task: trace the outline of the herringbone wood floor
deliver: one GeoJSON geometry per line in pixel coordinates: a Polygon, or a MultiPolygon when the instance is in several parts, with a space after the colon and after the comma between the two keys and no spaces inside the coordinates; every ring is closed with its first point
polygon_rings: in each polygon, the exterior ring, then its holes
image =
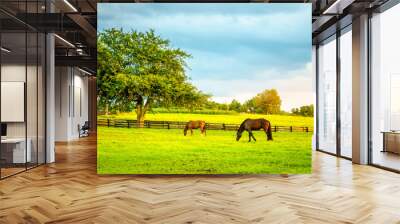
{"type": "Polygon", "coordinates": [[[100,176],[96,174],[96,143],[94,138],[87,138],[81,141],[57,145],[57,163],[40,167],[10,178],[0,181],[0,223],[172,223],[374,223],[400,223],[400,175],[381,170],[373,167],[353,165],[348,161],[320,153],[314,153],[314,173],[310,175],[267,175],[181,176],[132,176],[128,175],[112,176],[100,176]]]}

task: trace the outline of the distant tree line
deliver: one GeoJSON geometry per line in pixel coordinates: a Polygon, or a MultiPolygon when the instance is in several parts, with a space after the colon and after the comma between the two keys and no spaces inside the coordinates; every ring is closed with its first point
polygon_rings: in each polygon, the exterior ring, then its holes
{"type": "Polygon", "coordinates": [[[297,115],[309,117],[313,117],[314,115],[314,105],[311,104],[311,105],[302,106],[298,108],[293,108],[291,111],[292,114],[297,115]]]}
{"type": "Polygon", "coordinates": [[[276,89],[267,89],[253,97],[242,104],[238,101],[234,99],[229,103],[224,104],[211,101],[206,102],[203,108],[211,109],[231,111],[242,112],[246,113],[267,114],[282,114],[304,116],[309,117],[313,117],[314,113],[314,105],[307,105],[292,109],[291,112],[286,112],[281,110],[281,99],[276,89]]]}
{"type": "Polygon", "coordinates": [[[229,103],[219,103],[209,100],[204,104],[204,108],[209,109],[225,110],[229,111],[244,112],[249,113],[272,114],[277,114],[281,113],[281,100],[279,95],[276,89],[267,89],[252,98],[241,104],[238,100],[234,99],[229,103]]]}

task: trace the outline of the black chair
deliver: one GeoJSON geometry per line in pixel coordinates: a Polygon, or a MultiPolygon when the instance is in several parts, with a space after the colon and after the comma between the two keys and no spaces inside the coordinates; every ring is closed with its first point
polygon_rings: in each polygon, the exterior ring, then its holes
{"type": "Polygon", "coordinates": [[[90,126],[89,121],[85,121],[84,125],[81,127],[79,127],[81,125],[78,125],[79,132],[79,138],[84,137],[85,137],[89,136],[89,132],[90,126]]]}

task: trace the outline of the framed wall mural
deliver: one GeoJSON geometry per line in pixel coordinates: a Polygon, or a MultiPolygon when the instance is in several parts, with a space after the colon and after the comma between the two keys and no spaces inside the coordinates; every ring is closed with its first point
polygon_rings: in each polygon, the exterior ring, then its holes
{"type": "Polygon", "coordinates": [[[311,173],[311,142],[313,130],[314,91],[311,61],[311,4],[168,4],[148,3],[144,4],[112,3],[100,3],[98,10],[98,174],[105,174],[281,174],[311,173]]]}

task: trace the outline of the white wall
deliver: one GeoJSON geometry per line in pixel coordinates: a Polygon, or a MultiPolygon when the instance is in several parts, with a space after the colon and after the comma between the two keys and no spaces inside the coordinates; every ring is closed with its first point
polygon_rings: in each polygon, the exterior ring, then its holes
{"type": "Polygon", "coordinates": [[[72,109],[72,115],[71,126],[73,127],[71,131],[71,135],[73,136],[77,136],[78,138],[79,133],[77,127],[79,123],[81,126],[86,122],[84,121],[88,121],[88,79],[86,76],[82,76],[82,73],[79,72],[78,75],[76,74],[77,70],[75,70],[74,81],[73,86],[74,84],[74,93],[73,91],[74,96],[72,96],[74,100],[74,106],[72,109]]]}
{"type": "Polygon", "coordinates": [[[69,86],[71,82],[70,80],[69,69],[66,67],[56,67],[55,70],[55,114],[54,112],[55,118],[55,141],[64,141],[68,140],[69,124],[68,125],[69,109],[69,105],[68,101],[70,100],[68,94],[69,90],[69,86]]]}
{"type": "MultiPolygon", "coordinates": [[[[1,81],[12,81],[25,82],[26,68],[24,63],[24,65],[12,64],[5,64],[1,66],[1,81]]],[[[23,122],[7,122],[7,136],[10,137],[25,137],[25,123],[23,122]]],[[[0,108],[3,110],[7,110],[7,108],[0,108]]]]}
{"type": "Polygon", "coordinates": [[[67,141],[79,138],[78,125],[83,125],[88,119],[88,78],[81,72],[78,69],[70,67],[56,67],[56,79],[55,86],[56,84],[55,99],[55,141],[67,141]]]}
{"type": "MultiPolygon", "coordinates": [[[[22,108],[18,108],[19,112],[23,114],[26,112],[26,121],[24,117],[21,122],[5,122],[7,125],[7,138],[24,138],[25,134],[29,140],[30,148],[31,148],[32,162],[44,163],[45,155],[44,157],[45,144],[44,135],[45,133],[44,128],[45,124],[44,115],[44,86],[42,68],[35,65],[31,65],[25,66],[25,64],[10,63],[8,64],[3,64],[1,68],[2,76],[2,82],[22,82],[26,84],[26,107],[24,102],[22,108]],[[35,160],[39,158],[39,162],[35,160]]],[[[15,108],[3,107],[1,109],[3,113],[16,113],[16,111],[6,111],[9,110],[16,110],[15,108]]],[[[20,94],[24,94],[24,90],[20,90],[20,94]]],[[[7,95],[2,95],[2,98],[7,97],[7,95]]]]}
{"type": "MultiPolygon", "coordinates": [[[[36,93],[36,85],[37,80],[33,79],[30,74],[35,74],[36,78],[36,66],[29,66],[25,67],[25,65],[11,64],[4,64],[1,68],[1,75],[2,73],[1,82],[22,82],[27,83],[25,82],[26,70],[28,73],[27,102],[27,109],[28,129],[32,128],[32,129],[36,130],[36,123],[37,117],[36,110],[37,104],[36,93]]],[[[9,137],[25,137],[25,122],[7,122],[8,125],[7,130],[9,137]]],[[[2,108],[2,110],[7,110],[7,108],[2,108]]],[[[40,107],[43,105],[38,105],[40,107]]],[[[29,138],[29,132],[28,135],[29,138]]]]}

